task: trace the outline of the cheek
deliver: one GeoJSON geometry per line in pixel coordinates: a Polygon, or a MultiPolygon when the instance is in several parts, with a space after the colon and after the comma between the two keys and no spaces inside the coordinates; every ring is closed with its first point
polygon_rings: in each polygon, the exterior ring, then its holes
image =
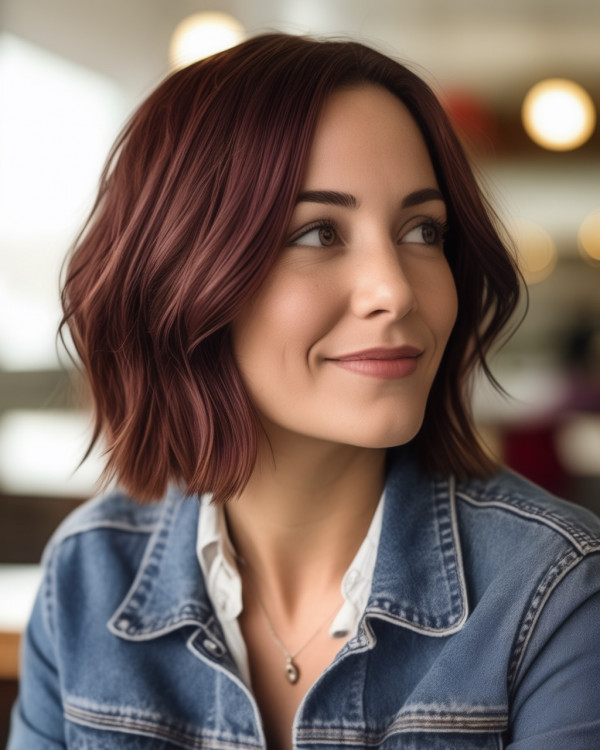
{"type": "Polygon", "coordinates": [[[264,368],[268,362],[277,366],[284,366],[291,356],[297,364],[297,357],[308,358],[310,348],[328,329],[334,316],[332,305],[325,304],[328,296],[315,279],[296,279],[293,283],[275,276],[242,311],[232,326],[232,333],[234,353],[242,372],[266,375],[264,368]]]}
{"type": "Polygon", "coordinates": [[[430,328],[441,347],[445,346],[456,321],[458,310],[458,301],[457,292],[453,276],[449,266],[445,263],[436,269],[429,269],[429,273],[421,277],[420,282],[419,307],[422,315],[427,319],[430,328]]]}

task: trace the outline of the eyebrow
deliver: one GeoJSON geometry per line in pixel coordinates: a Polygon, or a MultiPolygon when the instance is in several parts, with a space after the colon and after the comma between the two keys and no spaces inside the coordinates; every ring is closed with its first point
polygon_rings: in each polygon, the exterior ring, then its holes
{"type": "MultiPolygon", "coordinates": [[[[354,195],[346,193],[335,191],[315,190],[317,191],[306,191],[299,194],[295,203],[308,202],[340,206],[346,208],[358,208],[359,202],[354,195]]],[[[407,208],[415,206],[431,201],[445,201],[442,194],[437,188],[425,188],[413,192],[404,197],[401,203],[401,208],[407,208]]]]}
{"type": "Polygon", "coordinates": [[[437,188],[427,188],[415,191],[409,194],[402,200],[401,205],[402,208],[407,208],[431,201],[440,201],[445,202],[442,194],[437,188]]]}
{"type": "Polygon", "coordinates": [[[335,191],[306,191],[299,194],[295,203],[306,202],[319,203],[339,206],[347,208],[354,208],[358,207],[358,201],[353,195],[335,191]]]}

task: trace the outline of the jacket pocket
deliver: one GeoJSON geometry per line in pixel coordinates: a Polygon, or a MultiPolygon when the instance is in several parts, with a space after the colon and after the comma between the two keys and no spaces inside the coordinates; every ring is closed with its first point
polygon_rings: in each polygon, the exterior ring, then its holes
{"type": "Polygon", "coordinates": [[[67,701],[64,706],[66,725],[67,748],[77,750],[173,750],[177,749],[192,750],[256,750],[260,747],[255,738],[214,731],[186,723],[174,721],[155,711],[146,711],[133,707],[117,706],[79,700],[75,702],[67,701]]]}

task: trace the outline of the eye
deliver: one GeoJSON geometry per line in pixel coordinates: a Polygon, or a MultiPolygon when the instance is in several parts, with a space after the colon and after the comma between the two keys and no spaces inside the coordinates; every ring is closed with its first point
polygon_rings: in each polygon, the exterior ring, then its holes
{"type": "Polygon", "coordinates": [[[301,230],[292,237],[288,244],[292,246],[323,247],[329,247],[334,245],[338,239],[336,231],[331,222],[322,222],[301,230]]]}
{"type": "Polygon", "coordinates": [[[406,243],[424,244],[430,246],[442,246],[447,228],[446,224],[440,222],[432,219],[428,219],[415,226],[402,236],[401,242],[406,243]]]}

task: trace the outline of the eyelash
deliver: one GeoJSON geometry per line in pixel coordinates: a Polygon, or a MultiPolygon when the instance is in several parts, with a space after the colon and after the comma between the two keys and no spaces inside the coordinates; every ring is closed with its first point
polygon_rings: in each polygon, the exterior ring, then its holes
{"type": "Polygon", "coordinates": [[[333,219],[321,219],[310,224],[302,228],[291,237],[287,244],[290,246],[301,244],[300,240],[306,235],[317,230],[328,230],[334,233],[337,238],[337,231],[333,219]]]}
{"type": "MultiPolygon", "coordinates": [[[[432,218],[425,218],[405,232],[403,236],[407,235],[413,231],[420,228],[424,229],[429,228],[434,229],[436,234],[436,239],[432,242],[414,243],[434,247],[437,245],[443,245],[448,231],[448,223],[432,218]]],[[[303,237],[315,231],[327,230],[333,232],[337,239],[338,233],[333,219],[322,219],[315,222],[304,227],[294,234],[287,243],[289,246],[300,245],[303,237]]],[[[327,248],[330,245],[322,245],[327,248]]]]}
{"type": "Polygon", "coordinates": [[[406,232],[404,236],[415,230],[420,228],[425,229],[434,229],[436,236],[434,242],[424,242],[423,244],[433,247],[437,245],[443,245],[448,231],[448,226],[447,222],[443,222],[432,218],[428,218],[414,225],[414,226],[406,232]]]}

